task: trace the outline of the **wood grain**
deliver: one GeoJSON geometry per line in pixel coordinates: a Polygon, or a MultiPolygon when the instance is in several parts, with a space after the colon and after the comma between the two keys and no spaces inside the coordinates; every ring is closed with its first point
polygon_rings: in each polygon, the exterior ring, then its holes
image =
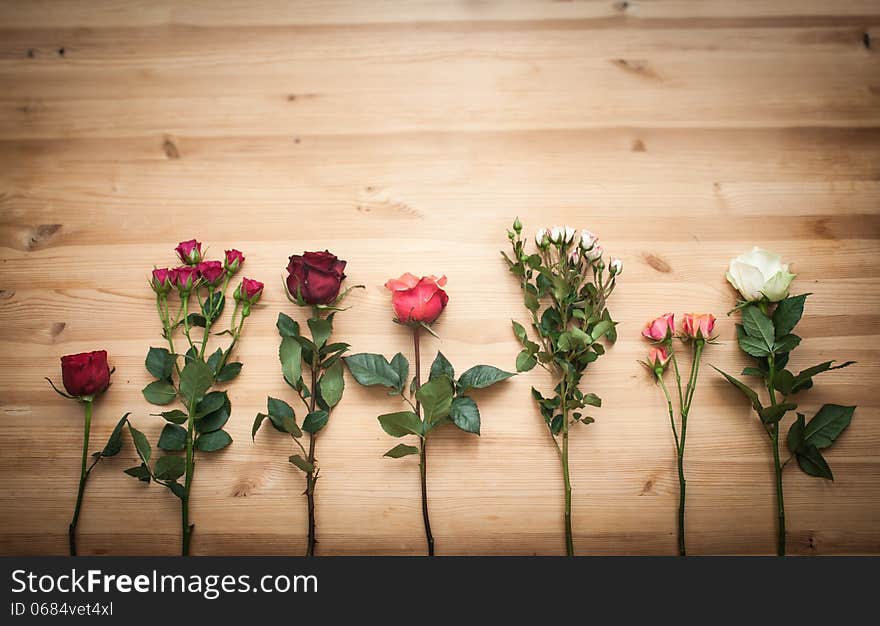
{"type": "MultiPolygon", "coordinates": [[[[728,258],[756,244],[776,250],[795,265],[797,291],[811,291],[794,368],[836,357],[860,362],[845,372],[826,374],[800,401],[808,412],[827,402],[859,404],[853,423],[827,456],[837,479],[831,484],[788,469],[785,478],[790,553],[813,554],[880,553],[880,344],[880,56],[880,2],[862,1],[454,1],[150,1],[0,1],[0,386],[0,554],[63,554],[76,485],[81,423],[79,408],[51,393],[42,377],[60,378],[59,355],[106,346],[117,369],[112,387],[96,406],[93,450],[125,410],[154,439],[163,425],[141,397],[146,349],[161,342],[146,272],[171,262],[175,242],[195,236],[217,251],[234,245],[247,253],[245,273],[268,284],[238,352],[246,368],[230,389],[234,446],[200,459],[193,496],[195,554],[301,554],[306,541],[302,475],[286,461],[291,446],[270,431],[250,440],[250,424],[268,395],[288,397],[277,363],[276,313],[300,315],[284,298],[279,282],[288,254],[326,247],[348,260],[350,281],[366,285],[337,320],[336,337],[359,351],[410,352],[408,335],[392,323],[384,279],[403,272],[448,274],[450,302],[424,352],[442,349],[459,370],[480,361],[511,369],[517,349],[507,320],[524,317],[516,285],[499,260],[509,222],[518,214],[529,230],[558,222],[592,228],[626,267],[611,304],[621,338],[584,381],[605,399],[595,424],[572,433],[575,543],[580,554],[674,554],[677,476],[662,396],[636,363],[647,348],[637,334],[646,318],[667,311],[706,310],[720,316],[721,343],[707,350],[707,362],[733,371],[744,365],[727,312],[735,297],[722,278],[728,258]]],[[[439,554],[557,554],[564,551],[560,467],[528,391],[549,381],[535,371],[480,394],[483,437],[441,430],[431,444],[429,482],[432,523],[439,554]]],[[[374,415],[397,409],[392,399],[351,382],[319,443],[318,550],[320,554],[421,554],[423,550],[416,461],[380,457],[394,442],[379,429],[374,415]]],[[[687,453],[689,553],[772,553],[774,536],[772,467],[766,439],[736,392],[707,369],[702,376],[690,422],[687,453]]],[[[163,489],[142,485],[120,473],[135,461],[131,445],[93,473],[80,525],[83,554],[176,554],[179,546],[177,501],[163,489]]]]}

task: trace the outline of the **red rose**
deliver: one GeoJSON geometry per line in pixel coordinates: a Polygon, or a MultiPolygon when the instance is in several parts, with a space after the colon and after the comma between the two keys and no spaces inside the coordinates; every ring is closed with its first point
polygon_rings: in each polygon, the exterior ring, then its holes
{"type": "Polygon", "coordinates": [[[62,356],[61,361],[63,384],[68,394],[77,397],[93,397],[107,389],[110,382],[110,373],[106,350],[62,356]]]}
{"type": "Polygon", "coordinates": [[[205,261],[200,263],[196,266],[201,277],[211,286],[216,286],[224,276],[225,272],[223,265],[220,261],[205,261]]]}
{"type": "Polygon", "coordinates": [[[201,261],[201,243],[194,239],[179,243],[175,250],[183,263],[190,265],[195,265],[201,261]]]}
{"type": "Polygon", "coordinates": [[[402,323],[418,322],[428,324],[433,323],[444,309],[448,301],[448,296],[442,288],[446,283],[446,277],[437,278],[433,276],[419,278],[409,273],[405,273],[398,279],[389,279],[384,286],[392,292],[392,304],[398,321],[402,323]]]}
{"type": "Polygon", "coordinates": [[[174,284],[181,294],[185,294],[190,292],[199,279],[200,275],[198,268],[194,266],[182,266],[172,270],[174,284]]]}
{"type": "Polygon", "coordinates": [[[173,274],[173,270],[166,268],[156,269],[152,270],[151,286],[156,293],[161,294],[167,293],[174,285],[173,274]]]}
{"type": "Polygon", "coordinates": [[[234,293],[234,298],[237,300],[241,300],[245,301],[249,304],[255,304],[259,299],[265,285],[261,282],[243,277],[241,284],[236,289],[234,293]]]}
{"type": "Polygon", "coordinates": [[[346,277],[343,271],[347,262],[339,259],[327,250],[323,252],[306,252],[302,255],[294,255],[289,258],[287,285],[289,293],[295,297],[300,296],[308,305],[325,305],[333,303],[339,294],[342,282],[346,277]]]}
{"type": "Polygon", "coordinates": [[[231,274],[235,274],[240,268],[245,259],[244,254],[235,249],[225,250],[225,258],[224,267],[231,274]]]}

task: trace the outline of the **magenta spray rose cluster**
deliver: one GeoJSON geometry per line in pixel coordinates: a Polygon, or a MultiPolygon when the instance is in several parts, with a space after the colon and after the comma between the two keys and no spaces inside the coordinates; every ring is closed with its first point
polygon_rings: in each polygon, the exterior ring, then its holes
{"type": "Polygon", "coordinates": [[[231,404],[226,391],[211,389],[217,384],[232,381],[243,368],[240,362],[230,361],[231,354],[240,339],[245,321],[262,295],[263,283],[243,277],[232,292],[233,303],[227,326],[217,333],[217,328],[227,307],[227,291],[234,276],[239,273],[245,261],[244,255],[236,249],[226,250],[221,260],[207,259],[201,243],[194,239],[179,243],[175,250],[182,265],[172,268],[157,268],[152,271],[150,285],[156,295],[156,308],[167,347],[151,347],[145,361],[146,368],[155,379],[143,389],[144,399],[153,404],[163,406],[178,401],[182,407],[164,411],[160,414],[166,422],[156,446],[170,453],[152,461],[151,446],[143,433],[128,424],[142,464],[125,470],[127,474],[146,482],[156,482],[168,488],[181,502],[182,530],[182,554],[188,555],[194,525],[189,522],[189,500],[194,470],[195,452],[213,452],[229,446],[233,439],[223,428],[231,415],[231,404]],[[212,336],[229,336],[227,344],[212,351],[208,348],[212,336]]]}
{"type": "Polygon", "coordinates": [[[61,356],[62,383],[65,391],[58,389],[50,378],[45,378],[59,395],[80,402],[84,408],[84,423],[79,485],[74,511],[68,530],[69,552],[71,556],[77,556],[77,541],[76,530],[82,506],[86,483],[94,467],[102,458],[116,455],[121,450],[123,426],[127,423],[128,413],[118,422],[104,448],[92,454],[92,464],[87,463],[94,400],[109,388],[112,371],[109,365],[107,350],[88,352],[61,356]]]}

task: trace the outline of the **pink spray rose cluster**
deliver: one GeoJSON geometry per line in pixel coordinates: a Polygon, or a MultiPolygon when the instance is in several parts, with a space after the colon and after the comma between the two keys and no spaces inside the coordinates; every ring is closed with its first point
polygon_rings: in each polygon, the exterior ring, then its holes
{"type": "MultiPolygon", "coordinates": [[[[665,313],[648,322],[642,331],[642,336],[654,343],[649,350],[647,366],[656,373],[662,373],[666,368],[672,355],[672,339],[677,336],[673,313],[665,313]]],[[[681,329],[678,337],[684,340],[690,340],[703,342],[711,341],[716,321],[714,315],[708,314],[687,313],[683,317],[681,329]]]]}
{"type": "MultiPolygon", "coordinates": [[[[202,243],[194,239],[178,243],[175,251],[183,265],[173,268],[158,268],[153,270],[150,283],[153,290],[160,295],[165,295],[174,289],[182,296],[188,296],[193,290],[203,286],[211,290],[227,285],[232,276],[239,271],[245,259],[243,253],[235,249],[225,250],[224,260],[203,260],[202,243]]],[[[235,291],[236,300],[248,301],[251,305],[256,302],[262,292],[262,283],[245,278],[235,291]]]]}

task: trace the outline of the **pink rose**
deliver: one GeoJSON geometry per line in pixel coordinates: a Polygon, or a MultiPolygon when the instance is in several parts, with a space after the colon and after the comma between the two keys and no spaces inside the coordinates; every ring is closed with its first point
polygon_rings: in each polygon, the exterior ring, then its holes
{"type": "Polygon", "coordinates": [[[225,270],[220,261],[203,261],[196,266],[201,276],[208,285],[217,286],[224,276],[225,270]]]}
{"type": "Polygon", "coordinates": [[[695,339],[707,340],[710,339],[716,322],[715,317],[711,314],[694,314],[690,313],[684,315],[682,327],[684,334],[688,337],[695,339]]]}
{"type": "Polygon", "coordinates": [[[674,314],[670,313],[666,313],[649,322],[643,330],[642,335],[646,338],[656,342],[666,341],[673,336],[675,331],[674,318],[674,314]]]}
{"type": "Polygon", "coordinates": [[[166,268],[156,269],[152,270],[152,275],[150,283],[154,291],[158,294],[166,294],[174,285],[174,279],[173,270],[166,268]]]}
{"type": "Polygon", "coordinates": [[[392,292],[392,304],[398,321],[402,323],[433,323],[444,309],[448,301],[448,295],[441,287],[445,285],[447,280],[445,276],[438,279],[433,276],[418,278],[410,273],[406,273],[397,279],[389,279],[384,286],[392,292]]]}
{"type": "Polygon", "coordinates": [[[225,250],[225,258],[224,267],[231,275],[237,273],[245,259],[243,253],[235,249],[225,250]]]}
{"type": "Polygon", "coordinates": [[[260,299],[264,286],[262,282],[246,278],[243,278],[241,283],[236,289],[234,293],[235,300],[247,302],[245,303],[253,305],[260,299]]]}
{"type": "Polygon", "coordinates": [[[195,265],[201,261],[201,243],[194,239],[186,241],[182,242],[181,241],[175,249],[181,261],[188,265],[195,265]]]}
{"type": "Polygon", "coordinates": [[[648,358],[648,365],[656,372],[661,373],[665,370],[670,359],[671,358],[665,346],[653,346],[649,349],[648,358]]]}
{"type": "Polygon", "coordinates": [[[173,280],[176,287],[181,294],[188,294],[198,282],[200,275],[198,267],[185,265],[171,270],[173,276],[173,280]]]}

